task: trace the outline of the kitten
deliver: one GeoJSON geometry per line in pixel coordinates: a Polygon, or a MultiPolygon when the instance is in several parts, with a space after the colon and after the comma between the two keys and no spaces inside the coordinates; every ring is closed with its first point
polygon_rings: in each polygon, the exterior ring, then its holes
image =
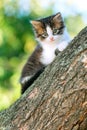
{"type": "Polygon", "coordinates": [[[38,20],[31,21],[31,23],[34,29],[36,37],[36,39],[38,42],[39,43],[36,48],[32,54],[29,58],[26,64],[25,64],[21,74],[20,82],[22,86],[22,93],[26,92],[25,91],[33,82],[43,71],[45,67],[51,63],[54,59],[56,55],[55,54],[56,49],[60,50],[58,51],[62,51],[68,46],[70,39],[68,33],[64,24],[64,22],[60,13],[56,13],[58,14],[54,15],[38,20]]]}

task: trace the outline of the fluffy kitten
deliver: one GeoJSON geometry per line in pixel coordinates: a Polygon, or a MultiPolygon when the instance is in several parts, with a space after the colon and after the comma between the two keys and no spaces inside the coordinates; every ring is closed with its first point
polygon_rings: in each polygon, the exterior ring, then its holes
{"type": "Polygon", "coordinates": [[[38,42],[39,43],[34,51],[24,66],[21,75],[20,82],[22,86],[22,93],[26,92],[25,91],[33,82],[41,73],[47,65],[51,63],[54,59],[56,55],[55,54],[55,50],[58,49],[59,51],[63,51],[67,46],[69,44],[70,38],[67,32],[66,28],[64,24],[64,22],[60,13],[57,13],[57,14],[38,20],[30,21],[33,26],[35,32],[36,38],[36,39],[38,42]]]}

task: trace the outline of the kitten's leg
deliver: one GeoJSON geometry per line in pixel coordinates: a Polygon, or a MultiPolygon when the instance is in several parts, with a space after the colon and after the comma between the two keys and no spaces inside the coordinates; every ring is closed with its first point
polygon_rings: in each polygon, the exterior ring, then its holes
{"type": "Polygon", "coordinates": [[[20,81],[22,88],[22,93],[24,93],[29,86],[35,81],[33,80],[36,80],[38,76],[39,76],[42,71],[44,67],[44,65],[40,62],[40,58],[42,51],[42,47],[38,45],[32,54],[29,58],[25,65],[24,66],[22,70],[20,81]]]}
{"type": "Polygon", "coordinates": [[[44,70],[46,68],[44,67],[38,71],[36,72],[38,73],[33,74],[35,75],[23,77],[20,82],[21,82],[22,87],[21,91],[22,95],[32,83],[33,85],[33,83],[40,75],[44,70]]]}
{"type": "Polygon", "coordinates": [[[25,76],[27,77],[22,77],[20,80],[21,85],[22,84],[26,84],[25,83],[32,78],[32,76],[25,76]]]}
{"type": "Polygon", "coordinates": [[[28,86],[28,81],[33,77],[31,76],[24,76],[26,77],[21,77],[20,79],[20,83],[22,87],[21,88],[21,93],[23,94],[25,92],[29,85],[28,86]]]}

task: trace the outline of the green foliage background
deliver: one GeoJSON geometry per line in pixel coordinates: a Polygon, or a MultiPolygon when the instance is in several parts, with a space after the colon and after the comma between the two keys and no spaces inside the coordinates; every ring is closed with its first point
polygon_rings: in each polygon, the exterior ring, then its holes
{"type": "MultiPolygon", "coordinates": [[[[34,48],[36,44],[34,37],[34,36],[31,25],[30,26],[29,20],[47,16],[53,14],[52,4],[49,5],[49,8],[43,9],[40,5],[36,0],[31,0],[29,4],[30,6],[29,11],[21,13],[20,8],[18,5],[18,1],[16,0],[0,0],[0,110],[4,109],[8,107],[20,97],[20,89],[19,79],[22,67],[26,61],[27,57],[30,55],[34,48]]],[[[72,37],[76,35],[85,25],[81,17],[81,15],[77,14],[78,15],[65,17],[65,22],[67,26],[69,32],[71,36],[72,37]]]]}

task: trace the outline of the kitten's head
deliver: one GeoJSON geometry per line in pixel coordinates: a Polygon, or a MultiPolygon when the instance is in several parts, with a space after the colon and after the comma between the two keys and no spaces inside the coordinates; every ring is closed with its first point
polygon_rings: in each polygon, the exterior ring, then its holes
{"type": "Polygon", "coordinates": [[[53,15],[42,19],[38,20],[31,21],[32,24],[35,31],[36,37],[36,38],[40,43],[45,44],[54,43],[58,43],[58,40],[59,42],[64,32],[64,23],[62,17],[60,13],[55,14],[57,15],[53,15]]]}

